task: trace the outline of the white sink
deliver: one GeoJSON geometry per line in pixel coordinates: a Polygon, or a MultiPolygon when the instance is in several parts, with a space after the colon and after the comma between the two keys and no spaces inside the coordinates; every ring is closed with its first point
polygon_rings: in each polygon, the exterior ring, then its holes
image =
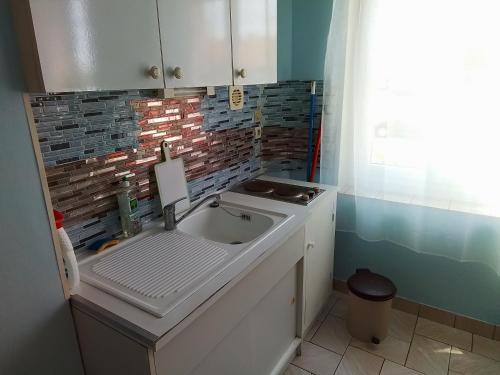
{"type": "Polygon", "coordinates": [[[259,240],[265,240],[266,236],[286,220],[287,215],[220,201],[219,207],[202,206],[178,224],[177,229],[172,231],[165,231],[160,224],[150,230],[122,243],[103,253],[91,256],[79,262],[80,275],[83,281],[130,303],[158,317],[162,317],[175,309],[181,302],[192,303],[193,309],[227,282],[227,273],[221,272],[232,260],[259,240]],[[196,297],[192,297],[202,287],[207,289],[196,297]]]}
{"type": "Polygon", "coordinates": [[[283,220],[285,216],[280,214],[264,211],[260,211],[241,206],[221,202],[218,207],[205,206],[192,213],[185,219],[177,225],[177,229],[192,236],[224,244],[236,245],[243,244],[250,242],[262,235],[272,228],[275,224],[283,220]]]}

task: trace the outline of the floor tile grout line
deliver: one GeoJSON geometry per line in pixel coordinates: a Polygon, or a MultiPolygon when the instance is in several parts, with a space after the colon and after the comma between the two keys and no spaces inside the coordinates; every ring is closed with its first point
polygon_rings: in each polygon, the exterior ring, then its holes
{"type": "Polygon", "coordinates": [[[410,343],[406,357],[404,363],[403,367],[407,367],[407,364],[410,352],[412,348],[414,338],[416,334],[415,329],[416,331],[416,323],[414,328],[410,342],[410,343]]]}
{"type": "MultiPolygon", "coordinates": [[[[419,334],[415,333],[414,336],[417,335],[421,337],[423,337],[430,340],[435,341],[448,346],[450,347],[450,351],[448,359],[448,365],[446,373],[447,374],[449,373],[449,369],[451,358],[451,354],[454,346],[450,344],[441,342],[442,341],[435,340],[426,336],[419,334]]],[[[415,371],[419,372],[421,372],[417,370],[407,366],[407,364],[409,353],[411,349],[411,345],[410,344],[410,349],[408,353],[408,354],[404,367],[411,369],[415,371]]],[[[467,352],[467,350],[461,349],[460,348],[458,349],[463,350],[467,352]]],[[[412,342],[413,344],[413,340],[412,338],[412,342]]]]}
{"type": "Polygon", "coordinates": [[[450,346],[450,351],[448,356],[448,360],[446,374],[448,374],[450,370],[451,359],[451,355],[453,348],[453,346],[450,346]]]}
{"type": "Polygon", "coordinates": [[[418,321],[418,315],[417,318],[414,323],[412,332],[411,336],[410,343],[403,366],[406,367],[406,363],[407,363],[410,352],[413,342],[414,337],[416,333],[416,329],[418,321]]]}
{"type": "Polygon", "coordinates": [[[382,370],[386,361],[388,360],[384,358],[384,359],[381,366],[379,371],[378,374],[379,375],[382,373],[382,370]]]}
{"type": "Polygon", "coordinates": [[[310,343],[315,345],[330,352],[338,355],[342,356],[345,354],[339,354],[339,353],[334,351],[334,350],[328,348],[313,342],[310,342],[310,343]]]}
{"type": "Polygon", "coordinates": [[[316,334],[319,329],[323,323],[324,322],[320,322],[320,323],[316,329],[314,331],[311,336],[311,341],[313,338],[316,334]]]}
{"type": "Polygon", "coordinates": [[[345,349],[343,354],[342,355],[341,360],[337,366],[337,368],[335,370],[334,375],[335,375],[335,374],[340,366],[345,356],[348,349],[351,345],[350,345],[352,341],[352,335],[349,340],[349,342],[345,349]]]}
{"type": "Polygon", "coordinates": [[[309,370],[298,365],[290,362],[289,364],[301,369],[313,375],[318,375],[316,374],[310,370],[309,370]]]}
{"type": "Polygon", "coordinates": [[[289,361],[288,366],[298,367],[296,368],[298,368],[305,371],[309,374],[315,375],[317,375],[308,370],[297,365],[290,362],[289,361]]]}
{"type": "Polygon", "coordinates": [[[384,360],[388,360],[397,364],[402,365],[398,363],[390,360],[376,353],[370,352],[362,348],[356,347],[358,346],[352,345],[351,344],[347,347],[352,347],[352,348],[360,350],[371,355],[375,356],[384,360]]]}
{"type": "Polygon", "coordinates": [[[342,355],[340,360],[335,368],[334,373],[333,371],[333,375],[335,375],[341,364],[344,358],[344,355],[342,355]]]}

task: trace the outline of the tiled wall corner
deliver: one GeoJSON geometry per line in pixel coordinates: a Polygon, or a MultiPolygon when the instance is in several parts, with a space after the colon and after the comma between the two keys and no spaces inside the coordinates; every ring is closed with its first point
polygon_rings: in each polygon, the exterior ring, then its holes
{"type": "MultiPolygon", "coordinates": [[[[262,150],[263,166],[269,174],[292,178],[305,179],[310,103],[311,81],[285,81],[277,84],[265,85],[263,89],[262,100],[263,125],[262,150]]],[[[317,131],[320,125],[323,99],[323,81],[317,81],[316,92],[315,126],[314,139],[316,139],[317,131]]]]}

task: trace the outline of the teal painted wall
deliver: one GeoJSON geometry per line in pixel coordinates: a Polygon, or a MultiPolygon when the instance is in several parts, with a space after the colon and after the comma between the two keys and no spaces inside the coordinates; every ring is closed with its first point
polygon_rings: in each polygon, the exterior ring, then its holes
{"type": "Polygon", "coordinates": [[[278,0],[278,80],[322,80],[324,73],[324,65],[327,41],[332,11],[333,0],[278,0]]]}
{"type": "Polygon", "coordinates": [[[292,53],[293,57],[292,74],[293,79],[298,80],[322,80],[324,75],[324,67],[326,48],[331,18],[332,10],[333,0],[293,0],[293,30],[292,34],[293,48],[292,53]]]}
{"type": "MultiPolygon", "coordinates": [[[[500,277],[490,268],[483,264],[475,262],[461,262],[444,257],[418,253],[402,246],[387,241],[369,242],[363,240],[351,232],[336,231],[336,240],[334,273],[336,279],[345,280],[354,273],[356,268],[369,268],[390,278],[397,286],[399,295],[410,300],[437,307],[494,324],[500,324],[500,277]]],[[[406,205],[405,209],[410,214],[420,214],[415,211],[425,210],[427,227],[425,240],[427,248],[448,246],[450,252],[463,247],[461,235],[472,215],[406,205]],[[432,230],[433,226],[440,229],[432,230]]],[[[351,196],[339,195],[337,212],[338,228],[349,228],[353,219],[353,200],[351,196]]],[[[491,230],[486,230],[473,237],[468,246],[477,253],[499,251],[491,245],[496,243],[491,230]]],[[[491,219],[484,218],[484,228],[491,228],[491,219]]],[[[394,227],[395,232],[404,228],[396,223],[394,227]]],[[[372,209],[376,209],[376,200],[371,200],[372,209]]]]}
{"type": "Polygon", "coordinates": [[[12,28],[8,0],[0,0],[0,169],[3,177],[0,186],[1,207],[0,214],[0,297],[0,374],[30,375],[34,374],[75,375],[83,374],[81,361],[69,305],[64,299],[54,252],[49,223],[22,98],[23,85],[20,73],[14,34],[12,28]]]}
{"type": "Polygon", "coordinates": [[[278,20],[277,24],[278,34],[277,48],[278,60],[278,81],[283,81],[290,80],[292,76],[292,7],[292,0],[278,0],[278,20]]]}

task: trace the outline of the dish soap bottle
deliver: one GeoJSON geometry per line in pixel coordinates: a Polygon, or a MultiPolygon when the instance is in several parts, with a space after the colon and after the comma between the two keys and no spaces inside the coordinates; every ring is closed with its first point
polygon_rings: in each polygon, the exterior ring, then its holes
{"type": "Polygon", "coordinates": [[[130,183],[125,176],[120,183],[120,190],[117,195],[120,218],[124,238],[132,237],[141,231],[142,227],[140,220],[137,214],[138,208],[138,201],[133,193],[133,189],[130,187],[130,183]]]}

